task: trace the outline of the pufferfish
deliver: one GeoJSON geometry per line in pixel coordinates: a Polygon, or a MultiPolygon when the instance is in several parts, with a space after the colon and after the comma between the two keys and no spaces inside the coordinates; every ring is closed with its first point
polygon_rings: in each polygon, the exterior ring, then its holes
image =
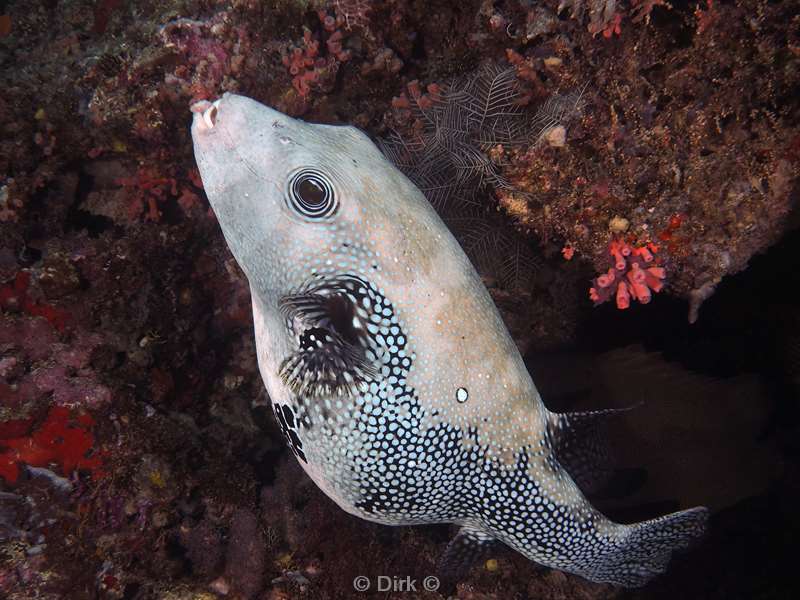
{"type": "Polygon", "coordinates": [[[460,578],[489,545],[499,541],[538,563],[592,580],[635,588],[664,571],[674,550],[686,547],[704,532],[709,511],[701,506],[635,524],[619,524],[608,519],[589,503],[576,482],[587,481],[598,468],[594,427],[609,411],[557,414],[547,410],[489,294],[462,249],[419,189],[385,158],[368,136],[354,127],[311,124],[290,117],[246,97],[228,93],[214,102],[203,101],[193,104],[193,147],[203,184],[228,245],[250,284],[258,366],[277,418],[294,454],[311,479],[345,511],[367,520],[390,525],[452,523],[461,527],[439,561],[442,576],[460,578]]]}

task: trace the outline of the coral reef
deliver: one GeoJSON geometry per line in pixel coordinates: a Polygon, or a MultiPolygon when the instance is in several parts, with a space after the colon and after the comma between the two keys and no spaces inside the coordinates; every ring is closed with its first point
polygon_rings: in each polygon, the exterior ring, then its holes
{"type": "Polygon", "coordinates": [[[17,483],[20,462],[32,467],[43,467],[55,462],[66,476],[78,469],[88,471],[94,480],[103,476],[102,459],[99,453],[95,452],[93,456],[88,456],[94,442],[91,429],[95,422],[89,414],[78,415],[72,422],[69,408],[54,405],[50,410],[45,421],[33,432],[28,431],[30,420],[21,419],[4,422],[0,446],[6,448],[0,455],[0,475],[9,483],[17,483]]]}
{"type": "MultiPolygon", "coordinates": [[[[524,227],[536,232],[543,240],[559,239],[592,262],[598,271],[603,270],[608,243],[615,234],[612,221],[620,215],[630,223],[630,234],[637,244],[661,243],[668,274],[666,292],[691,299],[718,284],[723,277],[745,268],[750,258],[778,239],[797,193],[796,118],[798,108],[788,90],[797,84],[796,55],[786,46],[771,44],[786,5],[778,3],[769,18],[763,13],[758,27],[748,24],[748,4],[710,6],[727,27],[716,27],[704,16],[688,30],[689,16],[665,15],[644,34],[597,49],[598,57],[617,51],[629,57],[624,80],[618,79],[623,71],[584,72],[584,81],[591,81],[584,95],[582,122],[568,129],[565,148],[516,149],[506,157],[510,164],[502,173],[511,186],[498,190],[500,204],[524,227]],[[765,82],[760,65],[774,60],[788,65],[776,78],[765,82]],[[687,35],[682,46],[675,45],[675,34],[684,27],[687,35]],[[711,79],[717,82],[712,88],[703,84],[711,79]],[[746,98],[736,91],[749,90],[746,98]]],[[[575,63],[573,51],[550,46],[560,66],[548,69],[544,58],[529,52],[525,62],[535,70],[554,74],[556,79],[580,77],[579,71],[566,72],[565,65],[575,63]]]]}
{"type": "MultiPolygon", "coordinates": [[[[397,574],[423,581],[450,535],[445,527],[389,529],[356,520],[336,508],[303,474],[287,453],[257,371],[247,282],[228,253],[195,171],[189,130],[189,103],[231,91],[245,93],[286,113],[319,122],[354,124],[394,146],[394,158],[441,205],[449,208],[450,224],[476,262],[520,348],[539,353],[575,339],[587,314],[631,319],[673,296],[691,300],[691,319],[703,324],[701,305],[792,225],[800,160],[800,26],[791,1],[741,0],[668,5],[656,0],[518,1],[212,0],[64,0],[33,3],[11,0],[0,5],[0,62],[4,84],[0,105],[0,596],[11,598],[349,598],[357,575],[397,574]],[[639,311],[593,310],[586,291],[596,273],[596,300],[617,300],[623,274],[627,293],[641,302],[664,285],[658,299],[639,311]]],[[[726,597],[779,591],[780,559],[763,567],[765,576],[744,564],[754,542],[764,556],[791,547],[773,528],[796,517],[797,471],[787,459],[786,472],[770,491],[717,516],[717,525],[739,535],[731,551],[723,529],[696,564],[679,560],[674,572],[629,598],[726,597]]],[[[456,598],[616,598],[621,592],[539,567],[500,549],[455,590],[456,598]]],[[[795,430],[780,430],[787,456],[797,455],[795,430]]]]}

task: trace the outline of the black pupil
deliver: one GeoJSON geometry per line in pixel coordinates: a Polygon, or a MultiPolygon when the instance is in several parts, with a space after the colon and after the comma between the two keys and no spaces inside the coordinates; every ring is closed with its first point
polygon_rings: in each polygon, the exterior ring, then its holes
{"type": "Polygon", "coordinates": [[[311,179],[301,179],[296,188],[296,192],[304,203],[311,206],[318,206],[324,204],[326,201],[326,191],[311,179]]]}

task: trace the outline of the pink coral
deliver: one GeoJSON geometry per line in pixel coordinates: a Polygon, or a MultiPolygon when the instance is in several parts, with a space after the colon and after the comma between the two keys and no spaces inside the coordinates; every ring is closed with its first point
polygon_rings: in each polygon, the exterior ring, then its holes
{"type": "Polygon", "coordinates": [[[229,69],[230,54],[218,32],[225,27],[221,21],[203,22],[185,18],[181,18],[169,22],[161,28],[160,34],[165,45],[183,54],[186,58],[184,69],[174,74],[178,78],[191,81],[192,100],[201,99],[214,94],[229,69]]]}
{"type": "MultiPolygon", "coordinates": [[[[228,11],[220,11],[209,19],[203,20],[180,18],[170,21],[160,28],[159,35],[164,46],[182,57],[165,77],[165,82],[179,88],[182,94],[189,95],[193,101],[219,96],[223,91],[236,88],[236,77],[241,74],[251,49],[251,39],[246,27],[242,25],[235,25],[228,11]]],[[[138,111],[145,118],[147,111],[138,111]]],[[[134,73],[135,78],[141,76],[134,73]]]]}
{"type": "MultiPolygon", "coordinates": [[[[176,198],[179,205],[185,214],[190,214],[194,209],[203,205],[202,200],[192,188],[184,183],[175,176],[174,170],[165,173],[157,166],[149,166],[143,165],[138,168],[135,176],[115,178],[114,183],[128,189],[128,217],[131,222],[136,222],[143,214],[146,221],[159,222],[162,216],[162,206],[168,198],[176,198]]],[[[191,169],[186,176],[194,186],[202,190],[202,184],[197,176],[191,169]]]]}
{"type": "Polygon", "coordinates": [[[175,197],[178,193],[177,182],[174,178],[161,176],[157,167],[149,167],[141,166],[134,177],[125,177],[116,179],[115,183],[128,189],[130,193],[129,217],[131,221],[135,221],[144,211],[146,220],[156,222],[160,220],[162,213],[158,206],[166,197],[168,193],[175,197]]]}
{"type": "Polygon", "coordinates": [[[324,71],[330,66],[329,61],[319,55],[319,41],[313,38],[310,30],[305,29],[303,39],[303,45],[293,47],[288,54],[284,54],[282,58],[283,63],[293,77],[292,84],[296,91],[302,98],[306,98],[310,93],[312,84],[316,83],[324,71]]]}
{"type": "Polygon", "coordinates": [[[419,80],[413,80],[406,85],[407,92],[401,92],[400,96],[392,98],[391,103],[394,113],[394,118],[398,131],[404,131],[403,135],[409,139],[419,139],[425,127],[422,116],[424,112],[429,110],[442,100],[444,90],[439,84],[431,83],[426,86],[424,93],[419,80]]]}
{"type": "Polygon", "coordinates": [[[598,276],[589,291],[590,298],[598,305],[614,298],[619,309],[626,309],[630,306],[631,298],[643,304],[650,303],[651,292],[658,292],[663,288],[664,268],[658,265],[654,256],[659,248],[651,243],[640,246],[632,246],[620,238],[610,242],[608,251],[614,263],[607,272],[598,276]]]}
{"type": "Polygon", "coordinates": [[[282,62],[292,76],[292,84],[298,95],[304,100],[308,98],[313,87],[324,87],[334,79],[340,64],[351,59],[351,51],[343,48],[344,37],[339,27],[341,22],[321,9],[317,15],[325,31],[329,33],[325,42],[326,56],[320,56],[320,40],[315,37],[309,29],[304,30],[302,45],[297,45],[291,48],[282,57],[282,62]]]}

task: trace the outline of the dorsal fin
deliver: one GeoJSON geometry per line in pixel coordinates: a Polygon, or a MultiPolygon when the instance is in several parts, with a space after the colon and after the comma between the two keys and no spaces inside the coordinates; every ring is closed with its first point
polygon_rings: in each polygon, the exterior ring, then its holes
{"type": "Polygon", "coordinates": [[[556,458],[584,493],[598,492],[614,475],[613,459],[608,440],[608,421],[642,404],[637,404],[630,407],[583,412],[550,413],[548,423],[548,432],[556,458]]]}

